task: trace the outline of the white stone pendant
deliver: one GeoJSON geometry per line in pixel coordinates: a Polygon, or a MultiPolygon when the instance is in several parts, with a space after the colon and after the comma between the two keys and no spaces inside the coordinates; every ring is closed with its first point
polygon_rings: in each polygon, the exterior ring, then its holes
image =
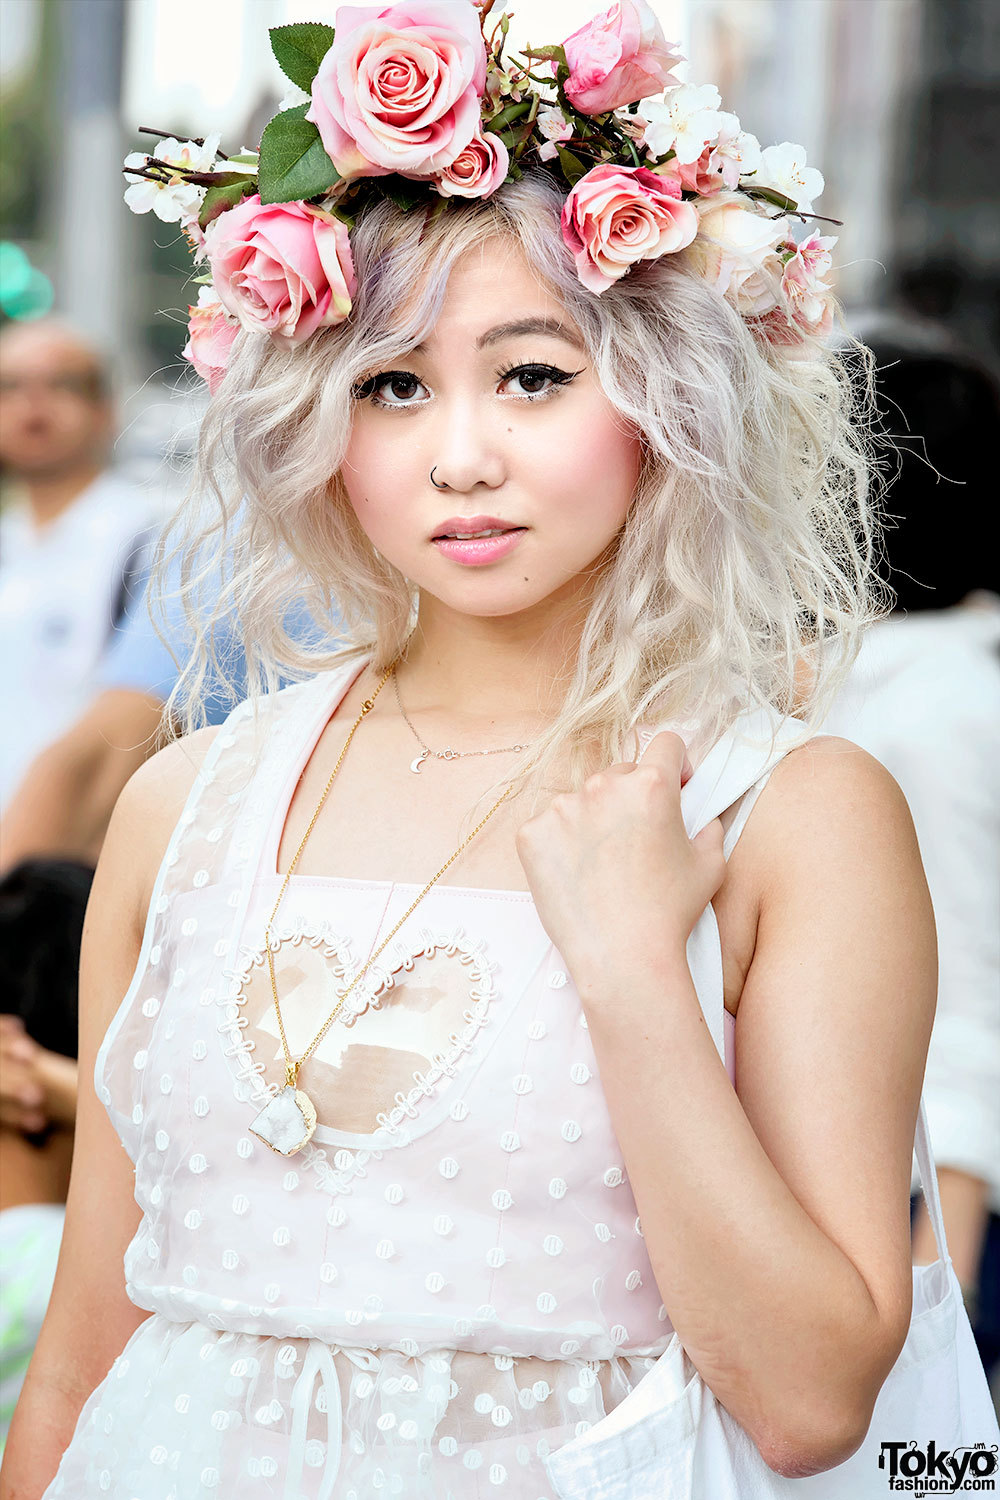
{"type": "Polygon", "coordinates": [[[275,1151],[286,1156],[292,1155],[308,1142],[317,1127],[317,1112],[307,1094],[287,1083],[257,1115],[249,1127],[250,1131],[275,1151]]]}

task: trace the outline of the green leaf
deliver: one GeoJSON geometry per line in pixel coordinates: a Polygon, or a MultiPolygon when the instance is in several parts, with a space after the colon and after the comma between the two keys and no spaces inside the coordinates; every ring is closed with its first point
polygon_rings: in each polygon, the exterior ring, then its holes
{"type": "Polygon", "coordinates": [[[486,123],[486,129],[496,131],[503,128],[527,113],[532,108],[532,100],[529,98],[507,106],[486,123]]]}
{"type": "Polygon", "coordinates": [[[564,46],[544,46],[537,48],[533,47],[525,49],[525,54],[534,59],[541,59],[555,62],[563,66],[568,66],[564,46]]]}
{"type": "Polygon", "coordinates": [[[243,174],[237,174],[237,181],[227,185],[213,186],[207,190],[198,217],[198,224],[203,229],[221,214],[236,206],[245,197],[256,191],[256,185],[253,179],[243,174]]]}
{"type": "Polygon", "coordinates": [[[741,184],[741,191],[754,198],[758,198],[774,205],[786,211],[793,211],[797,209],[797,202],[778,190],[750,184],[745,185],[741,184]]]}
{"type": "Polygon", "coordinates": [[[391,174],[379,180],[378,186],[382,194],[387,197],[403,212],[408,212],[427,197],[427,186],[396,174],[391,174]]]}
{"type": "Polygon", "coordinates": [[[309,91],[320,63],[334,41],[334,28],[324,23],[316,22],[298,22],[269,28],[272,52],[287,77],[305,91],[309,91]]]}
{"type": "Polygon", "coordinates": [[[240,183],[245,183],[253,180],[253,174],[235,171],[230,172],[221,171],[211,173],[214,180],[212,186],[228,187],[240,183]]]}
{"type": "Polygon", "coordinates": [[[571,186],[575,185],[586,173],[589,169],[577,156],[563,147],[557,144],[558,157],[564,174],[571,186]]]}
{"type": "Polygon", "coordinates": [[[339,180],[339,175],[323,146],[316,126],[304,118],[308,103],[302,103],[273,117],[264,130],[260,145],[259,179],[261,204],[269,204],[310,199],[327,190],[339,180]]]}

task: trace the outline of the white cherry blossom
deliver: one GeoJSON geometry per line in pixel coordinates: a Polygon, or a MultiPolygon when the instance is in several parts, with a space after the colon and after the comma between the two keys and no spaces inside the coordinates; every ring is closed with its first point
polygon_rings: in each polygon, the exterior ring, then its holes
{"type": "Polygon", "coordinates": [[[661,157],[673,148],[680,163],[691,163],[697,160],[706,145],[717,138],[720,130],[720,95],[716,86],[684,84],[666,91],[662,99],[644,100],[638,114],[646,122],[645,147],[652,157],[661,157]]]}
{"type": "Polygon", "coordinates": [[[757,172],[760,166],[762,153],[758,140],[754,135],[741,129],[738,117],[730,112],[720,112],[718,117],[720,122],[719,138],[712,155],[712,165],[716,170],[720,169],[725,187],[734,191],[738,186],[740,177],[757,172]]]}
{"type": "Polygon", "coordinates": [[[303,90],[293,83],[288,82],[286,90],[277,107],[277,112],[282,112],[295,107],[303,103],[311,102],[311,94],[303,90]]]}
{"type": "Polygon", "coordinates": [[[824,180],[819,170],[806,166],[806,149],[798,144],[785,142],[765,148],[762,153],[761,164],[754,178],[754,185],[773,188],[792,199],[800,211],[808,213],[812,211],[813,201],[823,192],[824,180]]]}
{"type": "Polygon", "coordinates": [[[541,160],[550,160],[557,155],[557,143],[562,143],[572,135],[572,127],[561,110],[553,106],[540,108],[537,118],[538,131],[545,137],[546,144],[539,148],[538,154],[541,160]]]}
{"type": "Polygon", "coordinates": [[[164,222],[187,222],[197,216],[206,188],[188,182],[177,173],[161,180],[155,180],[130,173],[129,168],[145,167],[150,156],[171,166],[205,172],[213,170],[221,136],[217,134],[206,138],[203,145],[171,138],[161,139],[150,153],[132,152],[125,158],[124,166],[129,184],[124,193],[125,202],[133,212],[142,213],[152,210],[164,222]]]}

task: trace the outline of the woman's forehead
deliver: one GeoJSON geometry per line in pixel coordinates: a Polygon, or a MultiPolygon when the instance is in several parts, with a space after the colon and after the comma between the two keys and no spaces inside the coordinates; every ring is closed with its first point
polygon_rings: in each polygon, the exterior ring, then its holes
{"type": "Polygon", "coordinates": [[[581,347],[583,340],[573,317],[555,291],[540,277],[515,243],[493,239],[461,256],[453,265],[441,299],[438,314],[423,343],[429,345],[438,340],[458,340],[482,349],[494,345],[503,338],[529,335],[566,339],[581,347]]]}

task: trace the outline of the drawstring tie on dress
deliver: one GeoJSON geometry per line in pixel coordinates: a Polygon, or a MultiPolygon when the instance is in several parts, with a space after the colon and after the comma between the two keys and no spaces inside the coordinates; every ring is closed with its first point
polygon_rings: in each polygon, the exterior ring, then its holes
{"type": "Polygon", "coordinates": [[[381,1360],[373,1351],[329,1344],[313,1337],[308,1343],[302,1368],[295,1382],[291,1398],[292,1416],[288,1465],[285,1486],[285,1500],[303,1500],[301,1488],[307,1441],[309,1415],[317,1374],[325,1392],[328,1442],[323,1475],[316,1500],[330,1500],[341,1463],[343,1419],[340,1385],[333,1353],[340,1352],[360,1368],[370,1372],[378,1372],[381,1360]]]}

